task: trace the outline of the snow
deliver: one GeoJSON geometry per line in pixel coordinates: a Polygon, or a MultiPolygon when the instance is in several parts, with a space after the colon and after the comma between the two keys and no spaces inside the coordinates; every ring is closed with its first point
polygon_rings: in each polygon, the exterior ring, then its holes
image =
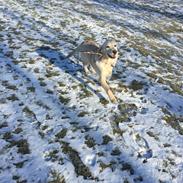
{"type": "Polygon", "coordinates": [[[178,183],[183,183],[183,90],[183,51],[182,32],[183,28],[182,19],[182,4],[180,0],[171,1],[117,0],[119,1],[101,0],[66,1],[64,0],[36,1],[0,0],[0,183],[26,182],[31,183],[60,182],[77,183],[104,182],[109,183],[132,182],[157,183],[155,182],[178,183]],[[110,103],[106,94],[96,81],[97,75],[84,76],[81,64],[74,58],[62,60],[67,54],[87,37],[92,37],[101,45],[106,38],[112,36],[118,41],[120,56],[112,78],[109,83],[118,99],[117,105],[110,103]],[[103,102],[100,97],[106,98],[103,102]]]}

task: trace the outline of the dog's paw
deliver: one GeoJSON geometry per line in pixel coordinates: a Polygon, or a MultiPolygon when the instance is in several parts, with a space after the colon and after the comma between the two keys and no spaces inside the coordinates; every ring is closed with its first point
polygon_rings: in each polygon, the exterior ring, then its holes
{"type": "Polygon", "coordinates": [[[110,99],[112,103],[117,103],[117,101],[116,97],[114,97],[110,99]]]}
{"type": "Polygon", "coordinates": [[[115,104],[118,102],[116,101],[118,100],[114,99],[110,101],[115,104]]]}

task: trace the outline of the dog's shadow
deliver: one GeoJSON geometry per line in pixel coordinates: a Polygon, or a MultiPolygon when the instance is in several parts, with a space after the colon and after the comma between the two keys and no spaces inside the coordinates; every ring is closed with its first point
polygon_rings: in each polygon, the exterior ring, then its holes
{"type": "Polygon", "coordinates": [[[100,101],[101,99],[105,99],[106,100],[103,96],[87,84],[88,83],[84,81],[84,77],[86,80],[86,78],[92,80],[97,84],[98,84],[96,80],[95,80],[91,77],[85,77],[85,74],[83,73],[83,69],[82,65],[79,64],[69,59],[65,59],[65,57],[58,49],[54,49],[48,46],[42,46],[38,48],[37,47],[36,51],[40,56],[45,58],[49,60],[50,63],[55,65],[55,66],[59,68],[66,73],[70,74],[71,76],[81,83],[89,90],[93,93],[94,93],[99,97],[100,101]]]}

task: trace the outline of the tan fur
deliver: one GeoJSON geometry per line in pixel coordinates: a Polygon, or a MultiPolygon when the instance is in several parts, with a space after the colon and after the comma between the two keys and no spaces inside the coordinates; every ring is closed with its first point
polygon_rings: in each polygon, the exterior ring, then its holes
{"type": "Polygon", "coordinates": [[[115,96],[114,95],[107,82],[107,79],[111,77],[113,68],[116,64],[118,57],[118,53],[116,43],[113,39],[110,39],[105,41],[103,45],[100,48],[97,43],[91,40],[87,40],[82,43],[73,51],[65,58],[68,58],[74,56],[80,60],[83,64],[84,70],[86,74],[89,72],[89,67],[91,68],[93,72],[96,72],[99,76],[99,80],[102,86],[108,95],[110,99],[113,103],[117,101],[115,96]]]}

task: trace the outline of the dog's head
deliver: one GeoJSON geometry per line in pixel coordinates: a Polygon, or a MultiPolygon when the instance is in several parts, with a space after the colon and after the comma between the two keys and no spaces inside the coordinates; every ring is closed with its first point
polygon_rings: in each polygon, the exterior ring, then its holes
{"type": "Polygon", "coordinates": [[[103,55],[109,57],[107,58],[116,59],[118,58],[118,50],[116,41],[113,39],[107,39],[101,47],[101,48],[100,50],[103,55]]]}

